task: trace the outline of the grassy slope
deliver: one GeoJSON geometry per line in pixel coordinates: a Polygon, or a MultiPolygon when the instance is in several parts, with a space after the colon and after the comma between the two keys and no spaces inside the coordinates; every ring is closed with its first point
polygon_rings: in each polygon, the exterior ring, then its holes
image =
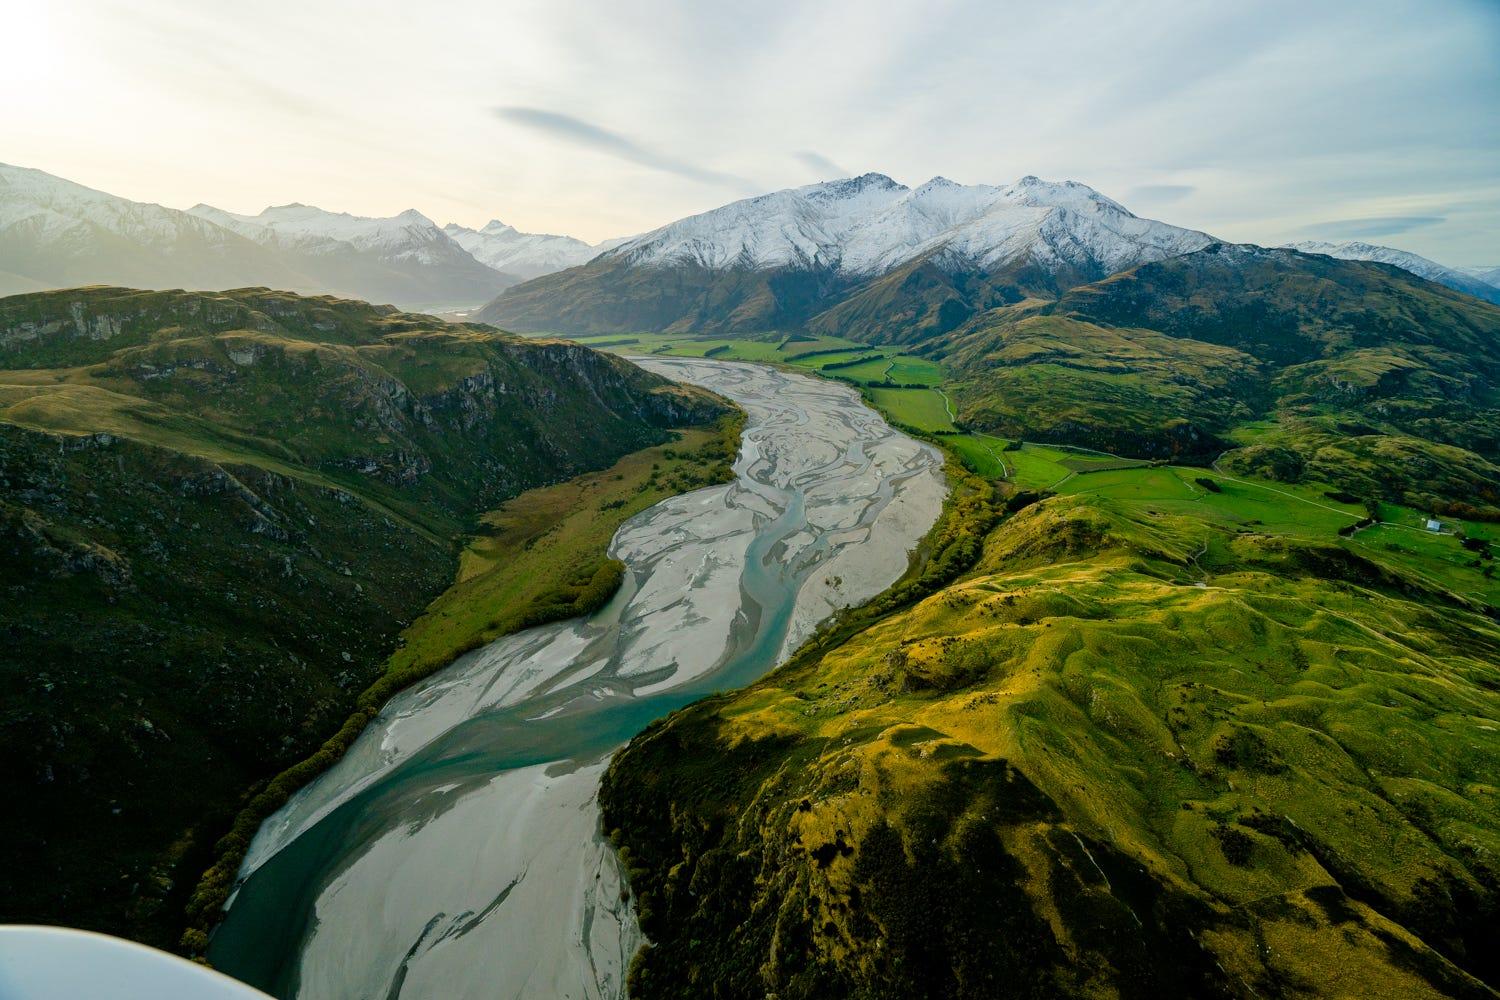
{"type": "Polygon", "coordinates": [[[904,386],[911,385],[936,386],[943,381],[944,371],[936,362],[887,346],[872,346],[833,336],[800,336],[777,339],[752,339],[691,334],[639,333],[627,336],[603,335],[576,337],[577,342],[600,349],[626,354],[659,354],[675,356],[702,357],[793,365],[859,384],[904,386]]]}
{"type": "MultiPolygon", "coordinates": [[[[1500,793],[1493,785],[1500,629],[1482,612],[1500,600],[1487,557],[1421,529],[1421,512],[1385,503],[1380,524],[1341,538],[1367,508],[1328,496],[1331,487],[1143,463],[967,433],[939,439],[970,471],[1061,494],[996,528],[970,575],[912,608],[901,586],[842,621],[760,685],[686,709],[633,742],[608,775],[603,800],[652,941],[632,970],[638,996],[738,996],[1249,995],[1488,996],[1499,972],[1484,942],[1500,919],[1500,793]]],[[[1458,531],[1488,539],[1489,525],[1468,523],[1458,531]]],[[[950,512],[933,533],[953,530],[950,512]]]]}
{"type": "Polygon", "coordinates": [[[1497,919],[1500,792],[1493,785],[1500,629],[1468,605],[1373,564],[1328,540],[1223,519],[1253,500],[1232,496],[1214,516],[1154,510],[1149,500],[1118,500],[1101,493],[1052,499],[1016,514],[989,535],[980,561],[964,580],[841,641],[811,648],[752,689],[693,706],[648,731],[617,758],[604,787],[606,818],[624,847],[652,946],[633,970],[641,995],[698,996],[711,980],[720,996],[861,996],[1124,995],[1392,996],[1491,995],[1469,974],[1497,978],[1486,940],[1497,919]]]}
{"type": "Polygon", "coordinates": [[[212,294],[83,289],[0,301],[0,556],[7,599],[1,603],[0,738],[10,764],[0,779],[10,800],[27,803],[27,822],[4,828],[3,919],[64,921],[167,943],[176,935],[178,902],[245,786],[307,755],[347,716],[359,692],[380,675],[399,632],[452,578],[460,537],[481,513],[533,485],[601,466],[666,436],[666,426],[718,411],[702,397],[572,344],[524,342],[481,327],[456,328],[382,307],[257,290],[212,294]],[[563,426],[590,426],[588,437],[555,433],[563,426]]]}
{"type": "Polygon", "coordinates": [[[1235,468],[1285,480],[1331,481],[1348,491],[1457,513],[1500,516],[1500,309],[1392,268],[1278,251],[1223,246],[1141,267],[1066,292],[1053,303],[1030,301],[993,310],[971,321],[934,348],[956,374],[953,389],[964,425],[1006,435],[1070,443],[1147,457],[1207,461],[1235,444],[1242,427],[1273,421],[1274,430],[1233,456],[1235,468]]]}
{"type": "Polygon", "coordinates": [[[540,610],[556,604],[559,582],[587,583],[599,573],[615,531],[624,521],[667,497],[729,478],[729,464],[737,450],[740,421],[734,420],[717,429],[693,429],[682,432],[674,442],[631,453],[610,468],[526,492],[481,518],[481,529],[463,552],[455,580],[401,636],[402,648],[393,655],[388,669],[403,672],[426,661],[449,662],[458,654],[532,622],[540,610]]]}
{"type": "Polygon", "coordinates": [[[775,341],[705,336],[642,333],[625,337],[610,335],[577,338],[580,343],[629,355],[646,354],[738,360],[784,365],[844,381],[860,387],[866,398],[897,426],[923,434],[947,434],[956,430],[943,397],[937,390],[946,376],[942,367],[932,360],[905,353],[894,347],[865,345],[834,336],[794,336],[775,341]]]}
{"type": "Polygon", "coordinates": [[[888,415],[894,424],[930,433],[954,431],[942,395],[931,389],[886,388],[876,385],[867,389],[868,395],[876,407],[888,415]]]}

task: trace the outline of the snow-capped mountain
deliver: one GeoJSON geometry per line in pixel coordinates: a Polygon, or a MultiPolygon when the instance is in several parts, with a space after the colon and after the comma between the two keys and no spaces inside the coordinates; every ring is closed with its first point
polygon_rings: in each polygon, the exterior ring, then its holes
{"type": "Polygon", "coordinates": [[[624,243],[612,253],[638,265],[691,262],[713,269],[744,267],[759,269],[787,266],[823,267],[854,275],[878,274],[914,259],[940,251],[953,265],[988,270],[1029,254],[1040,265],[1096,263],[1109,270],[1198,249],[1214,240],[1205,234],[1135,217],[1116,202],[1077,182],[1048,183],[1031,176],[1006,186],[962,185],[938,176],[913,190],[879,173],[811,185],[741,201],[673,223],[624,243]]]}
{"type": "Polygon", "coordinates": [[[975,311],[1027,294],[1048,294],[1146,262],[1197,250],[1216,241],[1207,234],[1141,218],[1086,185],[1027,177],[1009,186],[964,185],[939,177],[912,189],[876,172],[741,200],[630,239],[579,268],[537,279],[508,291],[479,314],[484,319],[519,329],[595,332],[636,329],[763,330],[807,328],[872,337],[919,335],[953,327],[975,311]]]}
{"type": "Polygon", "coordinates": [[[107,283],[146,287],[216,288],[261,284],[297,291],[319,291],[317,282],[272,251],[236,233],[182,211],[120,198],[32,169],[0,164],[0,294],[94,283],[107,283]]]}
{"type": "Polygon", "coordinates": [[[1457,269],[1461,272],[1493,286],[1500,287],[1500,266],[1465,266],[1457,269]]]}
{"type": "Polygon", "coordinates": [[[452,223],[444,226],[444,232],[480,261],[497,270],[525,279],[533,278],[583,264],[601,252],[619,244],[624,240],[611,240],[594,246],[571,236],[524,233],[498,220],[492,220],[478,231],[452,223]]]}
{"type": "Polygon", "coordinates": [[[260,242],[300,248],[312,252],[330,252],[334,246],[343,245],[364,252],[373,252],[387,259],[438,265],[454,259],[471,256],[432,221],[413,208],[392,217],[366,217],[330,211],[295,203],[266,209],[256,216],[238,215],[200,204],[189,210],[192,214],[212,220],[260,242]]]}
{"type": "Polygon", "coordinates": [[[234,214],[201,203],[190,210],[191,214],[214,222],[264,246],[275,247],[309,261],[305,266],[329,280],[363,289],[384,288],[403,305],[470,304],[520,280],[478,260],[435,223],[414,209],[389,217],[368,217],[334,212],[296,203],[268,208],[254,216],[234,214]]]}
{"type": "Polygon", "coordinates": [[[358,217],[295,204],[266,210],[258,216],[240,216],[202,205],[187,212],[121,198],[33,169],[0,165],[0,294],[87,284],[119,284],[133,287],[211,289],[260,285],[301,292],[330,293],[418,309],[448,306],[471,306],[485,301],[518,280],[479,262],[431,221],[413,210],[388,219],[358,217]]]}
{"type": "Polygon", "coordinates": [[[1467,273],[1463,270],[1446,266],[1416,254],[1398,249],[1361,242],[1336,243],[1309,240],[1286,244],[1288,248],[1307,253],[1323,254],[1341,259],[1371,261],[1394,265],[1426,279],[1491,302],[1500,303],[1500,288],[1487,281],[1480,275],[1467,273]]]}

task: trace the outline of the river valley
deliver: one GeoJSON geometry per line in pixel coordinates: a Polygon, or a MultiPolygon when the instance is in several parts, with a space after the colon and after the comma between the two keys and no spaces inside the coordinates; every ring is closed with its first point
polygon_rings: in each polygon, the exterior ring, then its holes
{"type": "Polygon", "coordinates": [[[707,387],[738,402],[749,414],[733,482],[666,500],[622,525],[610,550],[629,567],[622,589],[608,605],[588,618],[530,629],[479,649],[392,700],[336,766],[303,790],[261,827],[241,872],[242,881],[209,950],[214,966],[279,997],[482,997],[611,998],[622,996],[625,968],[641,940],[617,860],[601,829],[595,793],[611,753],[655,719],[710,692],[742,686],[772,669],[836,609],[865,601],[893,582],[906,567],[908,553],[937,517],[945,489],[937,450],[899,434],[844,385],[760,366],[710,360],[650,358],[639,363],[661,375],[707,387]]]}

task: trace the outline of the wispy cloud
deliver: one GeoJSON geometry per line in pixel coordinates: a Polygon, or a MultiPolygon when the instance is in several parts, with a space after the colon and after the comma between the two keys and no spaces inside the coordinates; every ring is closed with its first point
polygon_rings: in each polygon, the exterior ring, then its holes
{"type": "Polygon", "coordinates": [[[1444,216],[1387,216],[1325,221],[1304,226],[1301,231],[1307,235],[1340,238],[1359,238],[1401,234],[1416,229],[1438,224],[1446,221],[1444,216]]]}
{"type": "Polygon", "coordinates": [[[564,113],[534,107],[504,106],[494,108],[493,113],[501,119],[579,146],[608,154],[632,163],[702,183],[730,187],[750,192],[760,189],[746,178],[701,167],[647,148],[626,136],[564,113]]]}
{"type": "Polygon", "coordinates": [[[1352,232],[1448,261],[1500,259],[1499,0],[1435,0],[1422,4],[1344,0],[1266,0],[1254,5],[1161,0],[1130,4],[1082,0],[1060,15],[1052,0],[838,0],[758,3],[753,33],[730,6],[666,0],[638,4],[510,3],[503,18],[479,0],[432,4],[248,1],[233,6],[190,0],[21,0],[22,17],[7,17],[0,93],[25,93],[2,109],[4,157],[141,200],[188,205],[202,200],[245,212],[294,200],[385,216],[415,204],[430,216],[477,226],[497,214],[531,231],[572,231],[591,240],[641,230],[750,194],[866,170],[915,179],[939,175],[998,184],[1027,174],[1089,182],[1143,214],[1238,241],[1275,242],[1352,232]],[[427,59],[420,74],[396,74],[370,51],[453,52],[456,38],[466,53],[505,51],[506,59],[427,59]],[[475,144],[476,125],[498,141],[475,144]],[[1068,52],[1068,73],[1057,72],[1058,52],[1068,52]],[[1407,217],[1445,217],[1419,226],[1407,217]]]}
{"type": "Polygon", "coordinates": [[[793,154],[794,158],[814,172],[820,181],[850,176],[851,172],[827,157],[814,151],[804,150],[793,154]]]}

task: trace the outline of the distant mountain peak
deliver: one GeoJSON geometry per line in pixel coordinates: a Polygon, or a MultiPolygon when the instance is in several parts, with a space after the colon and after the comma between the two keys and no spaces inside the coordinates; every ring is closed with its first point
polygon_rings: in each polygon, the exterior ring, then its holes
{"type": "Polygon", "coordinates": [[[1485,280],[1482,276],[1444,265],[1411,252],[1361,241],[1337,243],[1315,240],[1304,240],[1284,245],[1289,249],[1301,252],[1321,254],[1347,260],[1360,260],[1389,264],[1401,268],[1428,280],[1493,303],[1500,303],[1500,288],[1485,280]]]}
{"type": "Polygon", "coordinates": [[[112,284],[144,288],[218,288],[264,286],[299,292],[331,293],[416,308],[472,304],[489,298],[515,280],[479,262],[414,210],[392,219],[368,219],[296,203],[269,208],[254,217],[229,213],[202,203],[185,212],[115,196],[29,168],[0,167],[0,294],[17,286],[26,289],[112,284]]]}
{"type": "Polygon", "coordinates": [[[906,190],[905,186],[896,181],[887,175],[876,172],[868,172],[859,176],[829,183],[857,190],[863,190],[869,188],[876,188],[892,190],[906,190]]]}
{"type": "Polygon", "coordinates": [[[775,192],[747,200],[754,202],[764,199],[774,200],[795,192],[808,199],[815,201],[839,201],[873,194],[878,195],[890,192],[904,192],[908,188],[884,174],[869,172],[856,177],[844,178],[821,182],[799,188],[775,192]]]}
{"type": "Polygon", "coordinates": [[[444,227],[445,234],[486,265],[524,279],[560,271],[586,262],[599,253],[600,249],[574,237],[562,235],[526,233],[496,219],[492,219],[478,230],[451,223],[444,227]]]}
{"type": "Polygon", "coordinates": [[[964,186],[946,177],[939,175],[933,177],[918,187],[915,191],[919,192],[933,190],[953,190],[960,189],[964,186]]]}
{"type": "Polygon", "coordinates": [[[1030,254],[1045,266],[1067,262],[1106,270],[1203,247],[1212,239],[1206,235],[1139,218],[1090,187],[1074,181],[1050,182],[1031,175],[1009,186],[963,185],[939,175],[914,190],[873,171],[863,175],[769,193],[689,217],[630,240],[608,253],[611,258],[639,266],[670,266],[687,260],[712,269],[818,266],[853,275],[875,275],[912,259],[940,252],[950,266],[983,271],[1030,254]],[[1080,213],[1079,219],[1054,214],[1060,211],[1080,213]]]}
{"type": "Polygon", "coordinates": [[[950,329],[975,311],[1021,295],[1044,295],[1139,264],[1197,250],[1213,242],[1209,235],[1138,217],[1085,184],[1047,181],[1031,176],[1010,185],[965,185],[937,175],[914,190],[883,174],[872,172],[758,195],[676,221],[604,251],[583,267],[529,282],[496,300],[479,315],[506,328],[588,332],[646,329],[753,330],[813,329],[869,337],[873,327],[903,326],[913,338],[930,329],[950,329]]]}

